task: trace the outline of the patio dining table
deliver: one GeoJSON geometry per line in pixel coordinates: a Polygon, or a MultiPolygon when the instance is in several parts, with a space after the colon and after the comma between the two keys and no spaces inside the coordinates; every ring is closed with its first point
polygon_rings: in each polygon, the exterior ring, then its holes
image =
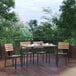
{"type": "MultiPolygon", "coordinates": [[[[51,53],[56,54],[57,52],[55,51],[58,51],[54,49],[57,49],[57,45],[55,45],[51,43],[46,43],[42,44],[33,44],[27,45],[27,49],[30,49],[27,51],[32,51],[34,57],[34,53],[35,55],[38,51],[45,51],[46,53],[46,57],[48,53],[49,55],[49,59],[50,59],[50,55],[51,53]],[[37,50],[37,48],[38,48],[38,49],[37,50]],[[41,49],[42,50],[40,50],[40,49],[41,49]]],[[[47,61],[47,56],[46,58],[46,63],[47,61]]],[[[23,61],[21,63],[23,66],[23,61]]],[[[50,62],[50,60],[48,61],[50,62]]],[[[34,59],[33,60],[34,62],[34,59]]]]}

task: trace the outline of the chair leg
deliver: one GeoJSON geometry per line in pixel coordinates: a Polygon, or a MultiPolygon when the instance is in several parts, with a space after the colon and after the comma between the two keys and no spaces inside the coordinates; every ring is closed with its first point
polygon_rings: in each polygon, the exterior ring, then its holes
{"type": "Polygon", "coordinates": [[[13,58],[15,59],[15,70],[16,68],[17,58],[13,58]]]}
{"type": "Polygon", "coordinates": [[[26,65],[28,65],[28,55],[27,53],[26,60],[26,65]]]}
{"type": "Polygon", "coordinates": [[[24,60],[23,58],[24,62],[24,66],[25,64],[25,55],[23,56],[24,60]]]}
{"type": "Polygon", "coordinates": [[[14,58],[12,58],[12,66],[14,66],[14,58]]]}
{"type": "Polygon", "coordinates": [[[31,61],[31,57],[32,57],[30,53],[30,63],[31,61]]]}
{"type": "Polygon", "coordinates": [[[20,57],[21,67],[23,67],[23,56],[20,57]]]}
{"type": "Polygon", "coordinates": [[[46,54],[46,64],[47,62],[47,52],[46,54]]]}
{"type": "Polygon", "coordinates": [[[33,54],[33,65],[34,63],[34,52],[33,54]]]}
{"type": "Polygon", "coordinates": [[[68,58],[69,60],[68,56],[65,56],[65,63],[67,66],[68,62],[68,58]]]}
{"type": "Polygon", "coordinates": [[[50,63],[50,53],[49,55],[49,65],[50,63]]]}
{"type": "Polygon", "coordinates": [[[38,53],[37,55],[37,65],[38,63],[38,53]]]}
{"type": "Polygon", "coordinates": [[[67,60],[69,64],[70,60],[69,58],[70,58],[68,54],[67,56],[67,60]]]}
{"type": "Polygon", "coordinates": [[[4,67],[6,67],[7,58],[5,58],[4,67]]]}
{"type": "Polygon", "coordinates": [[[42,56],[43,64],[44,62],[44,52],[42,56]]]}
{"type": "Polygon", "coordinates": [[[58,54],[56,54],[56,65],[58,68],[59,59],[58,54]]]}
{"type": "Polygon", "coordinates": [[[68,60],[68,64],[70,61],[69,56],[67,60],[68,60]]]}

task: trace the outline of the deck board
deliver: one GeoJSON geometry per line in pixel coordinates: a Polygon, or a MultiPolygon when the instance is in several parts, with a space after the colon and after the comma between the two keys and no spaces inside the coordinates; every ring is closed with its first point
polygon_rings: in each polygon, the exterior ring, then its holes
{"type": "MultiPolygon", "coordinates": [[[[21,67],[18,65],[16,70],[14,67],[9,66],[5,68],[3,64],[4,64],[4,61],[2,60],[0,60],[0,76],[76,76],[76,60],[74,59],[75,60],[71,59],[70,58],[70,62],[67,66],[66,64],[65,66],[64,59],[60,60],[60,62],[58,68],[55,64],[55,60],[51,59],[51,63],[50,64],[46,63],[48,64],[44,63],[39,63],[38,65],[36,64],[32,64],[32,63],[27,66],[26,65],[22,67],[21,67]]],[[[10,63],[12,62],[10,61],[9,61],[10,63]]]]}

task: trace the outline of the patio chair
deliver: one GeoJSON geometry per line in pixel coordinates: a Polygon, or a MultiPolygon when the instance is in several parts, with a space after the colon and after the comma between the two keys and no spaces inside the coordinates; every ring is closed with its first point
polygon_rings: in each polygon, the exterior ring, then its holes
{"type": "Polygon", "coordinates": [[[46,63],[49,63],[50,65],[50,60],[52,56],[53,58],[55,54],[55,50],[57,49],[57,46],[55,44],[51,43],[45,43],[44,46],[45,44],[44,49],[46,53],[46,63]]]}
{"type": "Polygon", "coordinates": [[[34,44],[38,44],[38,46],[34,47],[34,50],[36,50],[37,58],[37,65],[39,61],[39,55],[43,56],[42,57],[42,61],[44,62],[44,54],[46,54],[45,50],[44,52],[44,47],[42,46],[43,42],[44,41],[36,41],[38,42],[33,42],[34,44]]]}
{"type": "Polygon", "coordinates": [[[31,44],[31,42],[20,42],[20,46],[22,57],[23,55],[23,61],[25,65],[25,56],[26,58],[26,65],[28,62],[28,57],[30,57],[30,63],[31,61],[31,57],[33,53],[32,52],[31,50],[30,52],[30,47],[27,46],[31,44]]]}
{"type": "Polygon", "coordinates": [[[60,56],[59,58],[59,54],[60,55],[65,57],[65,63],[67,64],[69,61],[69,43],[67,42],[58,42],[58,46],[57,57],[56,56],[57,60],[56,63],[57,61],[57,67],[58,65],[60,56]]]}
{"type": "Polygon", "coordinates": [[[16,68],[17,58],[18,58],[22,57],[20,55],[16,55],[15,52],[13,45],[14,44],[6,44],[4,45],[5,51],[5,61],[4,65],[6,68],[7,60],[8,59],[12,59],[12,65],[15,64],[15,70],[16,68]]]}

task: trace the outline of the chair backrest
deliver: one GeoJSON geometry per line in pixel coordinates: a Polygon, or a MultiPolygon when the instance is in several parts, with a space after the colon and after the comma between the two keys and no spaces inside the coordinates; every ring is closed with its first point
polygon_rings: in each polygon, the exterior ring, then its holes
{"type": "Polygon", "coordinates": [[[12,44],[5,44],[4,47],[5,47],[5,51],[8,52],[14,51],[14,49],[12,44]]]}
{"type": "Polygon", "coordinates": [[[33,44],[38,44],[33,48],[39,48],[39,49],[44,47],[40,45],[44,44],[43,43],[43,41],[35,41],[37,42],[33,42],[33,44]]]}
{"type": "Polygon", "coordinates": [[[67,42],[58,42],[58,49],[69,49],[69,43],[67,42]]]}
{"type": "Polygon", "coordinates": [[[37,44],[41,44],[39,45],[43,44],[43,41],[37,41],[32,43],[37,44]]]}
{"type": "Polygon", "coordinates": [[[31,44],[31,42],[20,42],[20,45],[21,49],[25,49],[27,46],[31,44]]]}

